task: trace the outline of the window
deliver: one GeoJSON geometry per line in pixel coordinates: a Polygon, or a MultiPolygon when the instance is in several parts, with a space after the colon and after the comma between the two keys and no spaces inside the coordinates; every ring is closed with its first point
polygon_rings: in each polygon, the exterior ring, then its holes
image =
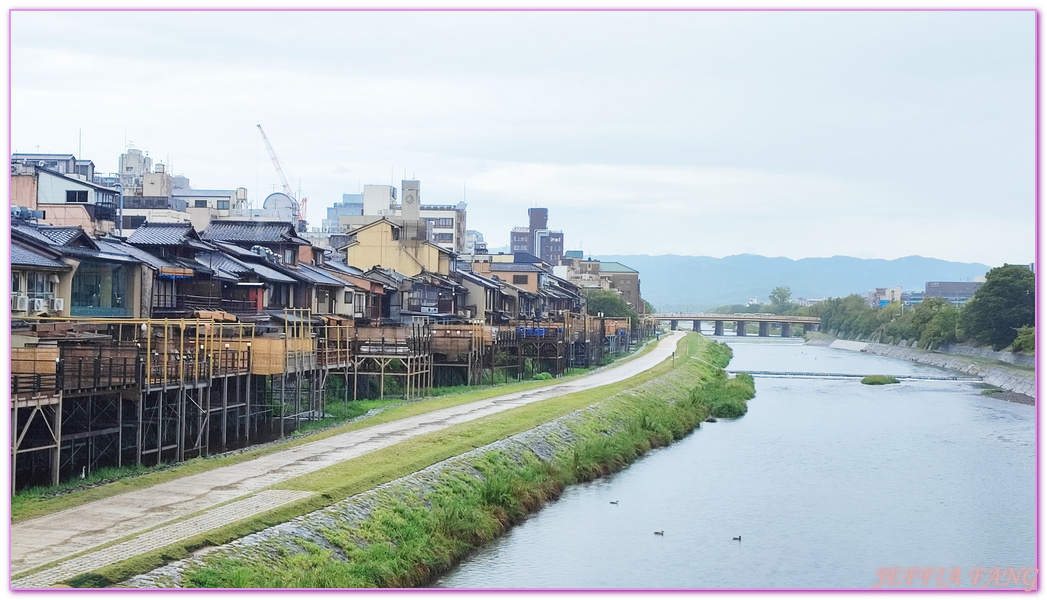
{"type": "Polygon", "coordinates": [[[353,301],[353,293],[350,291],[345,291],[344,294],[344,304],[348,305],[352,305],[353,301]]]}
{"type": "Polygon", "coordinates": [[[205,200],[198,199],[194,201],[194,207],[197,208],[207,208],[207,201],[205,200]]]}
{"type": "Polygon", "coordinates": [[[454,220],[451,218],[435,218],[430,220],[435,228],[453,228],[454,224],[454,220]]]}
{"type": "Polygon", "coordinates": [[[228,200],[218,200],[217,203],[217,209],[220,210],[229,210],[230,206],[230,201],[228,200]]]}
{"type": "Polygon", "coordinates": [[[86,203],[88,200],[88,194],[87,190],[66,190],[66,203],[86,203]]]}
{"type": "Polygon", "coordinates": [[[365,314],[365,295],[361,293],[362,294],[355,294],[355,305],[354,312],[356,313],[365,314]]]}
{"type": "Polygon", "coordinates": [[[527,284],[529,279],[528,275],[512,275],[512,284],[527,284]]]}
{"type": "Polygon", "coordinates": [[[146,216],[124,216],[122,226],[125,229],[136,229],[140,227],[144,224],[146,220],[146,216]]]}
{"type": "Polygon", "coordinates": [[[20,274],[12,272],[12,293],[17,293],[21,291],[20,286],[20,274]]]}
{"type": "Polygon", "coordinates": [[[125,172],[133,172],[133,167],[126,167],[125,170],[125,172]]]}
{"type": "Polygon", "coordinates": [[[453,234],[449,233],[435,233],[434,236],[434,241],[437,243],[449,243],[453,242],[453,234]]]}
{"type": "Polygon", "coordinates": [[[283,257],[284,259],[284,264],[293,265],[295,264],[295,249],[285,249],[283,257]]]}

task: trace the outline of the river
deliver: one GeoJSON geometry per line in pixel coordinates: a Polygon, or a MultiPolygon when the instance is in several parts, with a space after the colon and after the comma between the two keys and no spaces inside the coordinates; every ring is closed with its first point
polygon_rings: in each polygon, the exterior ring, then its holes
{"type": "MultiPolygon", "coordinates": [[[[998,587],[989,581],[992,568],[1014,568],[1002,576],[1008,587],[1023,585],[1007,576],[1031,578],[1021,568],[1035,567],[1035,408],[986,396],[970,381],[904,380],[897,385],[867,386],[855,378],[756,376],[756,394],[745,417],[708,424],[670,447],[655,450],[618,474],[569,488],[561,497],[473,556],[435,584],[441,588],[600,588],[775,589],[897,587],[909,574],[911,587],[998,587]]],[[[946,377],[957,373],[887,358],[769,338],[727,339],[735,353],[729,370],[946,377]]]]}

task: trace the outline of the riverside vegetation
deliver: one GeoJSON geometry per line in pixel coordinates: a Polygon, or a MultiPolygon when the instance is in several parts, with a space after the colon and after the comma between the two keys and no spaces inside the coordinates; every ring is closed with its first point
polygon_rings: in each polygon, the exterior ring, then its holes
{"type": "MultiPolygon", "coordinates": [[[[284,544],[223,547],[199,558],[185,571],[181,586],[238,588],[259,587],[403,587],[423,585],[551,499],[558,497],[566,485],[586,481],[618,470],[652,448],[666,445],[690,433],[710,416],[726,418],[742,416],[754,394],[753,379],[745,373],[729,379],[723,370],[732,356],[729,347],[691,334],[679,342],[677,358],[624,382],[534,403],[404,443],[413,446],[369,459],[373,461],[411,461],[414,447],[429,448],[463,438],[476,452],[468,454],[460,468],[447,469],[421,487],[402,486],[400,493],[385,493],[361,521],[340,520],[337,512],[324,511],[322,527],[311,529],[311,535],[284,544]],[[544,458],[532,450],[514,452],[493,442],[521,433],[535,431],[544,424],[560,427],[554,452],[544,458]]],[[[317,491],[329,498],[349,498],[342,489],[358,470],[362,457],[280,484],[281,488],[317,491]]]]}

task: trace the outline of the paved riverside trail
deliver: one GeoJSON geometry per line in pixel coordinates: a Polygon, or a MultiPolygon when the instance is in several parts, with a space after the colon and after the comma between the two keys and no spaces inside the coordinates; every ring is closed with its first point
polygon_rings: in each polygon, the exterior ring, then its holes
{"type": "MultiPolygon", "coordinates": [[[[61,564],[19,582],[19,573],[120,539],[235,499],[254,494],[283,481],[422,435],[531,403],[618,382],[648,370],[672,355],[683,332],[673,332],[663,338],[652,351],[618,366],[608,367],[573,381],[473,402],[337,435],[301,445],[237,464],[219,468],[93,502],[16,524],[11,527],[11,559],[12,587],[38,587],[53,584],[90,569],[89,564],[107,565],[127,557],[113,551],[127,544],[119,544],[73,559],[88,569],[79,572],[71,563],[67,569],[61,564]]],[[[218,526],[217,524],[184,536],[167,537],[150,547],[137,546],[135,554],[141,554],[218,526]]]]}

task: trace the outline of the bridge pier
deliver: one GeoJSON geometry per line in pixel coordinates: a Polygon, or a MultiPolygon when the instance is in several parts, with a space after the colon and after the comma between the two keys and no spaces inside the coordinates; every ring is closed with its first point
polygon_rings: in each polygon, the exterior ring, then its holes
{"type": "Polygon", "coordinates": [[[719,320],[714,322],[714,336],[724,336],[724,322],[719,320]]]}
{"type": "Polygon", "coordinates": [[[746,321],[736,321],[736,335],[743,338],[746,334],[746,321]]]}
{"type": "Polygon", "coordinates": [[[673,331],[677,330],[678,325],[678,321],[676,320],[671,320],[670,323],[670,329],[673,331]]]}
{"type": "Polygon", "coordinates": [[[766,321],[759,321],[759,337],[769,337],[769,329],[770,323],[766,321]]]}
{"type": "Polygon", "coordinates": [[[803,328],[804,333],[816,330],[816,324],[810,323],[804,323],[803,328]]]}
{"type": "Polygon", "coordinates": [[[791,337],[791,323],[781,323],[781,337],[791,337]]]}
{"type": "Polygon", "coordinates": [[[699,320],[694,320],[692,323],[693,332],[694,331],[697,333],[701,333],[701,321],[699,320]]]}

